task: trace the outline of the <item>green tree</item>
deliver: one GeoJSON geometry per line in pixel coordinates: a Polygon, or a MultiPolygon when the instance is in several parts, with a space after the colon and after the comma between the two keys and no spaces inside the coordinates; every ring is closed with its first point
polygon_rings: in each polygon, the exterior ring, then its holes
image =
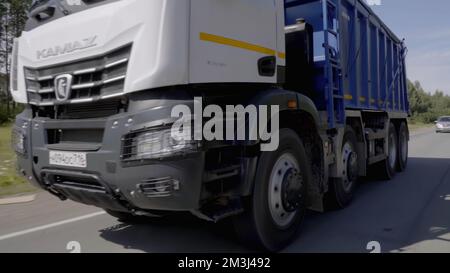
{"type": "MultiPolygon", "coordinates": [[[[2,78],[9,79],[10,72],[11,56],[14,38],[20,36],[23,29],[24,29],[27,17],[27,12],[32,1],[30,0],[3,0],[0,4],[0,73],[2,78]]],[[[5,108],[1,111],[8,116],[14,115],[15,104],[12,100],[9,91],[9,80],[5,80],[1,82],[2,86],[0,89],[4,92],[1,97],[0,105],[5,108]]]]}
{"type": "Polygon", "coordinates": [[[422,122],[429,123],[433,122],[439,118],[439,116],[450,115],[450,96],[444,94],[444,91],[436,90],[434,94],[429,93],[424,90],[419,82],[417,81],[413,83],[409,81],[408,83],[408,87],[410,106],[411,111],[413,120],[418,120],[422,122]]]}

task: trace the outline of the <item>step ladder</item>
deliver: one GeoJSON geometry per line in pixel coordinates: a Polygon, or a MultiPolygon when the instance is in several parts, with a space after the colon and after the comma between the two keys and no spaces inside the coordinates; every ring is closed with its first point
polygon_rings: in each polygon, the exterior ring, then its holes
{"type": "Polygon", "coordinates": [[[342,86],[342,69],[340,61],[339,34],[339,13],[340,15],[339,7],[340,5],[339,0],[323,0],[323,17],[324,35],[325,63],[324,67],[325,71],[325,97],[327,105],[328,125],[329,128],[335,128],[344,126],[345,122],[345,98],[342,86]],[[331,46],[330,42],[330,35],[335,38],[336,44],[331,46]]]}

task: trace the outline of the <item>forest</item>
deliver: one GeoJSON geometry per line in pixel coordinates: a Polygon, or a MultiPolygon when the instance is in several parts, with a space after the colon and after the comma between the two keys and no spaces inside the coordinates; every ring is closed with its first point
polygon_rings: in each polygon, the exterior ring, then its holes
{"type": "Polygon", "coordinates": [[[411,113],[412,117],[411,118],[413,122],[432,123],[437,120],[439,116],[443,116],[450,115],[450,96],[445,95],[443,91],[437,90],[433,93],[425,91],[421,86],[420,82],[416,81],[417,82],[408,82],[408,91],[411,113]]]}
{"type": "Polygon", "coordinates": [[[15,114],[21,111],[21,107],[13,102],[9,90],[9,77],[11,65],[11,55],[14,38],[19,36],[24,28],[27,17],[27,12],[32,2],[31,0],[1,0],[0,5],[0,124],[7,122],[13,118],[15,114]]]}

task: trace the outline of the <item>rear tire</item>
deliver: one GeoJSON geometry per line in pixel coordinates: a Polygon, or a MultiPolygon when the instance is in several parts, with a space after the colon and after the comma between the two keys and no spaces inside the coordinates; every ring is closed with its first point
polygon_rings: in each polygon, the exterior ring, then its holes
{"type": "Polygon", "coordinates": [[[395,176],[398,158],[398,139],[396,130],[394,124],[390,123],[389,127],[388,140],[388,157],[384,160],[376,164],[375,168],[376,168],[377,173],[382,180],[391,180],[395,176]]]}
{"type": "Polygon", "coordinates": [[[358,176],[359,169],[357,149],[357,140],[355,132],[351,127],[347,126],[346,131],[344,135],[342,147],[342,157],[341,159],[344,166],[343,174],[343,178],[337,178],[332,180],[331,186],[329,192],[327,193],[326,200],[327,207],[331,209],[338,209],[346,207],[353,199],[354,192],[358,182],[359,174],[358,176]]]}
{"type": "Polygon", "coordinates": [[[295,238],[305,215],[306,207],[307,184],[312,182],[311,168],[302,142],[295,132],[289,129],[280,129],[279,147],[277,151],[262,153],[259,160],[252,197],[247,198],[246,209],[244,213],[233,218],[234,225],[236,232],[242,241],[256,248],[274,252],[281,250],[295,238]]]}
{"type": "Polygon", "coordinates": [[[397,171],[402,172],[407,168],[408,160],[409,147],[408,146],[408,130],[407,126],[405,122],[402,122],[399,127],[398,134],[398,158],[397,171]]]}

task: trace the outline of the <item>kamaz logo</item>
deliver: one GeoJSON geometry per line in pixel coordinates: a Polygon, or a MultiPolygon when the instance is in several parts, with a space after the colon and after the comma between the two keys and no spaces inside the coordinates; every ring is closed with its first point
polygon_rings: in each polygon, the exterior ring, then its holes
{"type": "Polygon", "coordinates": [[[37,59],[45,59],[50,57],[54,57],[74,52],[75,51],[81,50],[93,47],[97,45],[96,43],[97,37],[98,36],[94,36],[78,41],[70,42],[60,46],[51,47],[46,49],[38,50],[37,53],[37,59]]]}
{"type": "Polygon", "coordinates": [[[64,101],[69,99],[71,94],[71,90],[72,86],[73,76],[69,74],[62,74],[64,75],[60,75],[55,78],[54,83],[56,97],[58,101],[64,101]]]}

